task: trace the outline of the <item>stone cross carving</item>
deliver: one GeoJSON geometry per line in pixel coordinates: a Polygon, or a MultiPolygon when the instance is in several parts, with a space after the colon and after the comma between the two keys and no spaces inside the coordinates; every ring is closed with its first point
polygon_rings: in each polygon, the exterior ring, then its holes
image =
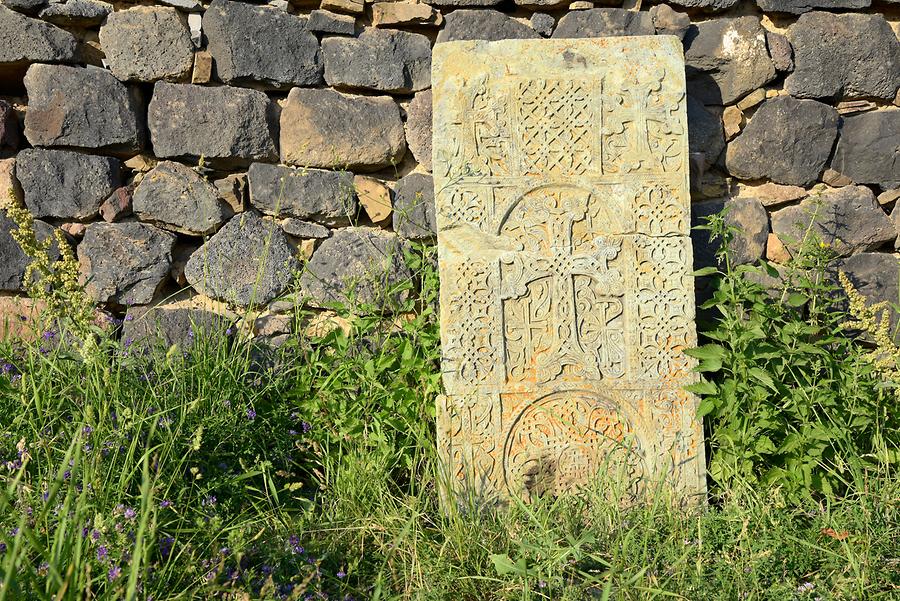
{"type": "Polygon", "coordinates": [[[487,501],[571,492],[604,475],[636,493],[654,479],[664,479],[680,496],[700,495],[705,490],[702,427],[696,416],[697,399],[682,388],[693,380],[690,361],[682,351],[696,342],[691,267],[684,67],[681,45],[673,36],[569,40],[464,41],[436,45],[433,60],[434,161],[440,272],[444,394],[438,406],[439,446],[448,471],[448,495],[473,495],[487,501]]]}

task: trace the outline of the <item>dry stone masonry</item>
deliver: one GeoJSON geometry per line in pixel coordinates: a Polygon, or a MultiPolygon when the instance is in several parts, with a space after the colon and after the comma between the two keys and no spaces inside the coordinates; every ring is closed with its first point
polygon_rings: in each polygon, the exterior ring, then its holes
{"type": "MultiPolygon", "coordinates": [[[[896,300],[900,175],[900,4],[892,0],[675,0],[638,3],[621,0],[156,0],[113,2],[98,0],[0,0],[0,193],[5,201],[9,190],[36,216],[41,236],[58,227],[76,249],[90,293],[118,316],[158,314],[163,341],[185,341],[182,330],[193,315],[204,324],[234,323],[206,318],[229,309],[239,314],[249,305],[276,313],[292,305],[278,298],[297,284],[312,306],[325,307],[350,295],[386,310],[394,299],[378,293],[382,285],[401,284],[411,276],[397,257],[408,242],[434,243],[439,217],[434,205],[432,120],[441,118],[433,106],[431,66],[434,48],[444,42],[674,36],[684,52],[692,224],[728,205],[730,222],[741,228],[739,262],[788,259],[798,223],[828,234],[842,257],[839,264],[876,300],[896,300]]],[[[9,237],[13,224],[0,212],[0,290],[21,296],[26,260],[9,237]]],[[[693,232],[695,264],[711,264],[713,247],[701,232],[693,232]]],[[[575,161],[585,149],[573,139],[563,153],[575,161]]],[[[601,120],[591,124],[596,135],[619,135],[601,120]]],[[[539,65],[553,52],[538,50],[533,61],[539,65]]],[[[135,327],[132,338],[150,334],[135,327]]]]}
{"type": "Polygon", "coordinates": [[[623,487],[637,488],[662,476],[686,496],[704,492],[702,426],[695,418],[697,399],[680,387],[693,379],[683,349],[696,344],[691,252],[685,75],[680,40],[670,36],[593,40],[454,42],[435,49],[434,96],[434,157],[441,292],[442,370],[446,392],[438,409],[440,443],[454,491],[464,499],[473,494],[486,500],[509,495],[527,498],[569,492],[589,482],[600,470],[620,475],[623,487]]]}

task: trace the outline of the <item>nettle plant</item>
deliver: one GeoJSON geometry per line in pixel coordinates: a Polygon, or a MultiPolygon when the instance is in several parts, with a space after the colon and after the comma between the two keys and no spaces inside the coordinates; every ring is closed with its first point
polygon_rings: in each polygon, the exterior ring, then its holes
{"type": "MultiPolygon", "coordinates": [[[[713,295],[700,308],[716,315],[701,331],[706,343],[690,351],[704,377],[689,389],[701,396],[700,415],[704,417],[710,449],[709,475],[721,490],[772,486],[781,488],[787,497],[799,498],[864,489],[864,481],[875,472],[895,469],[900,459],[900,423],[894,394],[888,388],[890,374],[879,368],[864,340],[848,331],[847,303],[833,272],[834,251],[810,232],[803,234],[788,264],[778,269],[763,261],[758,265],[734,265],[730,248],[735,232],[722,214],[711,216],[701,228],[721,244],[717,252],[718,266],[701,269],[696,275],[714,277],[713,295]]],[[[866,304],[859,294],[849,310],[862,311],[866,304]]]]}

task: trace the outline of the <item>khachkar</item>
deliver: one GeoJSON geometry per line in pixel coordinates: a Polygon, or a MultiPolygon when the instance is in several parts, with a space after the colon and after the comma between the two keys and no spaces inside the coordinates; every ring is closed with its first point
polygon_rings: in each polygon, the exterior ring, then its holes
{"type": "Polygon", "coordinates": [[[688,155],[683,54],[677,37],[659,36],[581,40],[464,41],[436,45],[433,57],[434,168],[440,265],[444,395],[438,406],[439,445],[455,492],[489,499],[515,495],[526,498],[575,490],[602,471],[637,491],[651,481],[667,482],[683,497],[705,491],[702,428],[696,416],[697,399],[681,387],[693,380],[684,349],[696,343],[689,229],[688,155]]]}

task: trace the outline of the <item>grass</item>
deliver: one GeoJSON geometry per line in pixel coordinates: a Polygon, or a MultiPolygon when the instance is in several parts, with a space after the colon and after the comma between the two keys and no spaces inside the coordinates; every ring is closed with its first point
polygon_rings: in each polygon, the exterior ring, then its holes
{"type": "Polygon", "coordinates": [[[439,511],[437,496],[438,470],[432,426],[436,341],[432,315],[398,329],[384,327],[377,319],[357,320],[349,335],[337,330],[321,338],[307,337],[261,362],[250,346],[221,337],[199,340],[191,352],[145,355],[107,343],[88,358],[73,354],[59,333],[37,345],[5,346],[1,356],[15,360],[0,384],[0,458],[3,462],[1,599],[316,599],[892,599],[900,595],[900,488],[897,478],[877,473],[865,488],[844,497],[800,504],[781,500],[778,490],[719,489],[708,507],[685,511],[661,500],[631,507],[612,498],[602,483],[580,497],[512,506],[503,512],[439,511]],[[366,408],[354,414],[351,403],[366,408]]]}
{"type": "MultiPolygon", "coordinates": [[[[244,338],[197,330],[192,348],[144,349],[118,342],[108,331],[87,339],[52,326],[38,343],[0,342],[0,600],[168,599],[546,600],[629,599],[900,599],[900,479],[890,466],[866,467],[843,494],[794,495],[787,489],[733,476],[713,486],[709,504],[685,509],[658,495],[636,504],[617,494],[613,483],[599,481],[576,497],[515,504],[498,511],[438,506],[441,471],[435,450],[434,407],[440,389],[439,338],[434,306],[437,282],[428,252],[412,257],[420,291],[404,309],[417,311],[408,319],[342,314],[348,328],[296,336],[279,349],[259,347],[244,338]]],[[[311,316],[298,310],[295,330],[302,333],[311,316]]]]}

